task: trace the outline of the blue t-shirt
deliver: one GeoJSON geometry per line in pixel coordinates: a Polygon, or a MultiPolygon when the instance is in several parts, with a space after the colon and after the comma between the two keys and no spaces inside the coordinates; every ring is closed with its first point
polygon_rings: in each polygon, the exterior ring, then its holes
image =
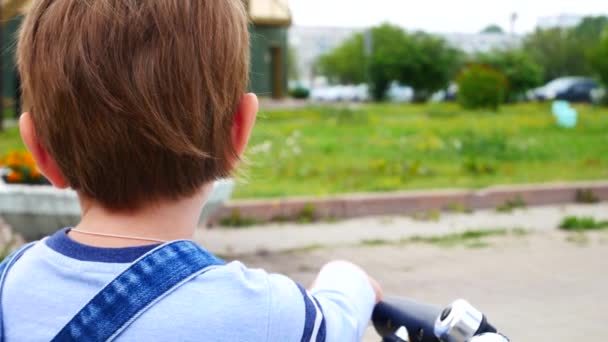
{"type": "MultiPolygon", "coordinates": [[[[340,264],[324,268],[310,293],[287,277],[249,268],[238,262],[233,262],[223,266],[216,266],[171,293],[139,317],[117,340],[126,341],[320,341],[324,332],[326,341],[359,341],[364,334],[374,306],[375,295],[366,275],[356,268],[340,264]],[[306,305],[312,304],[316,310],[306,310],[306,305]]],[[[5,341],[47,341],[53,338],[88,301],[134,261],[158,245],[126,248],[101,248],[83,245],[69,238],[65,229],[37,244],[26,252],[8,272],[1,299],[5,341]]]]}

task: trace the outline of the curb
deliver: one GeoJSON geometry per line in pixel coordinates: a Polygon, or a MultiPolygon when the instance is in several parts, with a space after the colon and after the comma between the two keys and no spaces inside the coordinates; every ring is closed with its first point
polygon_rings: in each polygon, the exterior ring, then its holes
{"type": "Polygon", "coordinates": [[[260,222],[297,220],[306,215],[316,219],[344,219],[371,216],[396,215],[409,215],[437,210],[446,210],[457,207],[473,210],[494,208],[519,198],[528,206],[591,202],[608,200],[608,181],[597,182],[553,183],[530,185],[496,186],[475,190],[456,189],[452,190],[409,191],[383,193],[360,193],[318,198],[314,197],[303,197],[265,200],[247,200],[233,201],[221,207],[207,222],[208,226],[218,225],[222,220],[235,217],[260,222]]]}

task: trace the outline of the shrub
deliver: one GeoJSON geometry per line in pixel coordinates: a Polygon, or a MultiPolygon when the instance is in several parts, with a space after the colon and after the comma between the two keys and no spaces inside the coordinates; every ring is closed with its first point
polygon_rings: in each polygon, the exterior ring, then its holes
{"type": "Polygon", "coordinates": [[[475,59],[477,63],[490,66],[504,74],[508,81],[509,86],[505,98],[506,100],[512,102],[525,98],[525,91],[542,85],[543,79],[543,71],[542,66],[536,63],[527,53],[522,50],[512,49],[506,50],[497,50],[486,53],[478,54],[475,59]]]}
{"type": "Polygon", "coordinates": [[[507,79],[503,74],[487,66],[474,64],[462,70],[457,79],[459,89],[458,100],[464,108],[473,109],[488,108],[494,110],[498,110],[500,104],[504,102],[507,89],[507,79]]]}
{"type": "Polygon", "coordinates": [[[289,93],[291,97],[298,99],[306,99],[310,96],[310,92],[307,88],[301,87],[298,87],[291,89],[289,93]]]}

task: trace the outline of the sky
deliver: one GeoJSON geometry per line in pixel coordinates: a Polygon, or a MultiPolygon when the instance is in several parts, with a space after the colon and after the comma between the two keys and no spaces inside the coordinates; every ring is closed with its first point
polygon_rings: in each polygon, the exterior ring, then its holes
{"type": "Polygon", "coordinates": [[[463,0],[320,0],[289,0],[295,25],[314,26],[366,27],[385,22],[396,24],[406,28],[441,33],[467,33],[478,32],[489,24],[497,24],[509,31],[511,14],[515,12],[519,15],[515,25],[515,31],[519,33],[529,32],[535,28],[539,17],[567,14],[595,15],[608,14],[608,1],[603,0],[463,0]]]}

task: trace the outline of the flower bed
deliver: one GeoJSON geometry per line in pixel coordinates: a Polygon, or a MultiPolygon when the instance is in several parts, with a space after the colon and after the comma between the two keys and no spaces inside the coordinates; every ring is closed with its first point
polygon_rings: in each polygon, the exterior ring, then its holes
{"type": "Polygon", "coordinates": [[[0,169],[1,167],[0,177],[5,183],[10,184],[43,185],[49,185],[49,183],[43,175],[39,171],[31,154],[25,151],[10,151],[5,157],[0,159],[0,169]]]}
{"type": "MultiPolygon", "coordinates": [[[[78,223],[81,213],[76,193],[72,190],[61,190],[50,186],[46,180],[38,171],[35,164],[27,152],[12,152],[0,161],[0,215],[9,226],[28,241],[37,240],[63,227],[73,226],[78,223]]],[[[216,181],[211,194],[201,214],[201,222],[203,222],[225,202],[229,200],[232,194],[234,186],[234,181],[230,179],[216,181]]]]}
{"type": "MultiPolygon", "coordinates": [[[[0,181],[0,215],[8,225],[25,239],[29,241],[36,240],[52,233],[58,229],[65,227],[73,226],[78,223],[80,216],[80,209],[76,193],[72,190],[60,190],[48,185],[22,185],[10,184],[0,181]]],[[[234,186],[234,181],[230,179],[215,181],[213,190],[201,214],[201,222],[205,222],[209,216],[219,208],[222,204],[230,199],[234,186]]]]}

